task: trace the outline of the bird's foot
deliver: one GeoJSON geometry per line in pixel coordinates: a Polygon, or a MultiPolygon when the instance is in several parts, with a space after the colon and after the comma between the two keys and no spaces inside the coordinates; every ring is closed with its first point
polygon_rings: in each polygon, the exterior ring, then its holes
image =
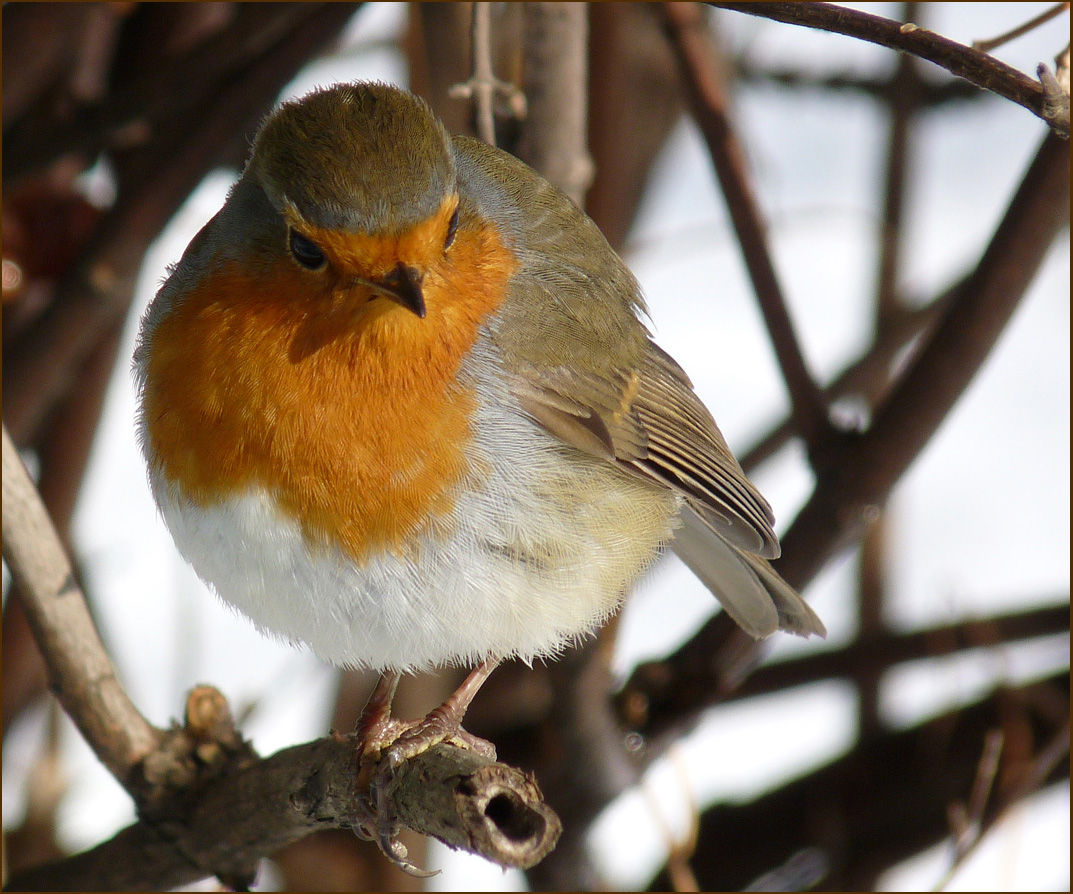
{"type": "Polygon", "coordinates": [[[390,705],[398,679],[397,675],[384,676],[374,691],[359,723],[360,752],[358,756],[357,790],[362,793],[355,830],[359,836],[376,842],[387,858],[409,874],[426,878],[437,873],[420,869],[410,862],[405,847],[398,838],[400,823],[393,798],[398,771],[407,762],[444,742],[474,751],[482,757],[495,761],[496,752],[492,743],[471,734],[461,727],[463,716],[477,690],[494,668],[495,663],[487,663],[473,672],[451,698],[419,721],[400,721],[390,716],[390,705]]]}

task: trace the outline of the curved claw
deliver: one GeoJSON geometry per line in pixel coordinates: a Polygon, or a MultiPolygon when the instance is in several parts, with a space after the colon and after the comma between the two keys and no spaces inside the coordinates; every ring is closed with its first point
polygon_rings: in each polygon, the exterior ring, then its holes
{"type": "Polygon", "coordinates": [[[406,846],[396,837],[379,840],[380,849],[391,862],[409,875],[419,878],[429,878],[439,874],[441,870],[424,870],[407,861],[408,853],[406,846]]]}

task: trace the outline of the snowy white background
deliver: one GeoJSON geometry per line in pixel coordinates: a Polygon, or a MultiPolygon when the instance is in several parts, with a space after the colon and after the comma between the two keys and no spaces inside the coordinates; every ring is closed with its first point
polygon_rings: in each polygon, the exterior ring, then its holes
{"type": "MultiPolygon", "coordinates": [[[[1067,234],[1055,248],[1005,337],[943,428],[897,489],[892,504],[890,623],[908,629],[1018,607],[1069,592],[1069,250],[1067,234]]],[[[102,632],[131,696],[153,723],[166,724],[178,714],[189,686],[211,680],[238,706],[257,703],[244,729],[262,754],[327,732],[335,674],[306,653],[264,639],[212,597],[177,555],[152,503],[133,431],[134,397],[128,362],[118,364],[74,525],[77,548],[89,575],[102,632]]],[[[775,256],[809,361],[822,378],[835,372],[867,343],[875,255],[874,238],[886,127],[877,106],[865,99],[754,88],[739,92],[738,116],[770,225],[775,256]]],[[[692,124],[683,120],[663,153],[626,253],[646,292],[657,340],[686,368],[734,449],[744,449],[787,409],[785,393],[713,179],[706,150],[692,124]]],[[[670,757],[651,768],[649,784],[614,803],[595,832],[592,845],[614,886],[641,886],[663,859],[663,826],[681,835],[691,802],[745,799],[828,761],[853,744],[856,704],[852,690],[832,683],[720,709],[670,757]],[[653,806],[651,791],[682,793],[653,806]]],[[[1045,130],[1026,110],[996,99],[926,115],[916,133],[904,284],[915,294],[932,295],[963,273],[989,236],[1045,130]]],[[[1069,889],[1069,792],[1051,789],[1014,812],[953,880],[952,889],[1069,889]]],[[[1042,649],[1005,649],[972,658],[919,663],[884,680],[881,705],[888,719],[904,725],[987,690],[998,680],[1032,678],[1068,663],[1068,639],[1060,636],[1042,649]]],[[[713,598],[676,560],[668,559],[644,580],[625,611],[615,663],[620,672],[682,640],[716,609],[713,598]]],[[[890,52],[849,39],[723,13],[726,36],[761,59],[831,71],[887,71],[894,61],[890,52]]],[[[379,79],[406,85],[406,64],[390,44],[405,22],[404,4],[369,4],[355,19],[340,53],[303,71],[284,96],[340,80],[379,79]]],[[[63,734],[70,790],[61,807],[61,834],[70,848],[90,847],[133,819],[129,800],[69,727],[63,734]]],[[[207,177],[148,255],[122,350],[131,353],[139,314],[193,234],[220,207],[234,171],[207,177]]],[[[999,34],[1049,4],[925,4],[928,28],[965,43],[999,34]]],[[[829,628],[829,645],[851,638],[856,624],[850,600],[855,565],[849,555],[826,570],[806,594],[829,628]]],[[[790,447],[754,475],[785,527],[808,496],[811,480],[800,452],[790,447]]],[[[516,890],[523,878],[435,845],[433,890],[516,890]]],[[[24,807],[18,781],[44,730],[41,716],[16,731],[4,753],[3,820],[15,821],[24,807]]],[[[995,53],[1027,73],[1052,58],[1068,39],[1068,15],[995,53]]],[[[889,890],[933,888],[949,864],[949,848],[938,847],[888,874],[889,890]]],[[[773,656],[825,646],[781,638],[773,656]]],[[[882,15],[897,16],[895,4],[858,4],[882,15]]]]}

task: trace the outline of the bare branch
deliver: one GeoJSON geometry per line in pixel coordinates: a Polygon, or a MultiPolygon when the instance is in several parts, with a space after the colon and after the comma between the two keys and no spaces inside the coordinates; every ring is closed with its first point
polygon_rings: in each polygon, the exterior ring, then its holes
{"type": "Polygon", "coordinates": [[[982,753],[977,764],[977,772],[968,804],[960,800],[953,801],[948,808],[953,832],[955,851],[954,859],[943,881],[937,886],[939,890],[945,887],[970,853],[975,849],[981,838],[983,815],[995,783],[1005,737],[1000,729],[993,729],[985,735],[982,753]]]}
{"type": "MultiPolygon", "coordinates": [[[[1063,670],[1023,689],[994,691],[977,702],[905,730],[887,731],[884,735],[860,741],[842,757],[746,804],[714,805],[701,816],[699,842],[692,864],[703,891],[740,890],[760,873],[802,851],[816,850],[827,871],[818,887],[840,891],[873,890],[878,875],[890,866],[942,841],[949,831],[946,806],[972,789],[982,743],[988,732],[1012,722],[1024,725],[1030,740],[1047,743],[1032,757],[1031,786],[1020,784],[1025,777],[1005,761],[998,778],[1012,770],[1020,782],[1002,788],[995,802],[1009,803],[1015,792],[1019,799],[1062,777],[1068,779],[1068,671],[1063,670]],[[1040,688],[1052,689],[1066,710],[1064,718],[1045,717],[1031,708],[1031,693],[1040,688]]],[[[653,890],[666,890],[665,874],[653,882],[653,890]]]]}
{"type": "MultiPolygon", "coordinates": [[[[910,142],[922,93],[918,60],[911,55],[901,54],[886,97],[889,114],[889,126],[881,226],[879,237],[879,259],[876,273],[874,330],[877,342],[888,321],[902,310],[898,298],[902,262],[906,189],[909,176],[910,142]]],[[[882,515],[866,534],[861,547],[858,578],[858,603],[861,635],[875,634],[884,627],[884,607],[889,597],[886,577],[888,552],[888,518],[882,515]]],[[[858,726],[862,736],[873,734],[879,727],[879,705],[880,679],[878,674],[865,672],[856,679],[859,699],[858,726]]],[[[915,19],[919,11],[919,3],[907,1],[904,5],[904,19],[915,19]]],[[[885,394],[892,374],[891,368],[887,367],[879,384],[879,393],[885,394]]]]}
{"type": "Polygon", "coordinates": [[[977,266],[959,290],[950,311],[879,410],[870,429],[858,438],[845,441],[842,453],[784,537],[779,572],[795,587],[802,588],[835,552],[858,537],[901,476],[925,446],[982,365],[1030,285],[1056,236],[1069,222],[1069,145],[1051,132],[1044,141],[977,266]]]}
{"type": "MultiPolygon", "coordinates": [[[[883,75],[873,75],[850,71],[830,73],[802,71],[788,67],[777,67],[773,64],[759,63],[746,53],[739,53],[731,60],[736,80],[746,83],[774,84],[791,90],[837,92],[866,96],[882,101],[890,91],[890,77],[883,75]]],[[[973,85],[960,79],[943,80],[940,84],[928,79],[920,83],[920,103],[924,108],[933,109],[953,103],[977,100],[988,95],[973,85]]]]}
{"type": "Polygon", "coordinates": [[[61,542],[5,428],[2,443],[3,493],[2,519],[3,553],[22,596],[26,615],[46,663],[51,689],[102,762],[127,789],[134,785],[136,768],[160,743],[161,736],[138,711],[118,681],[114,667],[100,639],[61,542]]]}
{"type": "MultiPolygon", "coordinates": [[[[876,330],[882,329],[885,319],[898,312],[898,278],[901,268],[903,225],[906,185],[909,176],[910,140],[914,120],[921,104],[923,88],[919,65],[913,56],[904,54],[899,57],[896,70],[890,81],[886,97],[890,116],[880,240],[880,253],[875,294],[876,306],[876,330]]],[[[915,18],[920,8],[919,2],[905,3],[906,18],[915,18]]]]}
{"type": "Polygon", "coordinates": [[[754,670],[744,681],[729,680],[721,662],[713,659],[713,625],[709,625],[680,650],[664,659],[639,665],[617,697],[620,713],[629,727],[641,733],[650,742],[648,759],[661,751],[661,742],[691,726],[700,712],[719,703],[740,700],[828,680],[857,680],[863,675],[883,675],[896,665],[1062,633],[1069,630],[1068,594],[1063,602],[1042,608],[977,620],[967,620],[922,631],[901,633],[884,630],[859,638],[839,649],[806,654],[798,658],[765,665],[754,670]]]}
{"type": "Polygon", "coordinates": [[[587,149],[588,123],[588,4],[571,2],[530,2],[523,6],[523,68],[522,85],[528,101],[527,124],[521,136],[517,154],[582,207],[585,194],[593,179],[593,165],[587,149]]]}
{"type": "MultiPolygon", "coordinates": [[[[128,310],[138,270],[149,244],[204,175],[242,139],[244,125],[254,125],[295,71],[341,29],[353,11],[353,4],[331,4],[285,4],[240,6],[236,23],[204,46],[152,72],[73,119],[21,120],[5,138],[5,148],[17,156],[21,172],[35,171],[57,153],[94,152],[111,145],[120,188],[118,201],[101,220],[80,261],[60,283],[54,301],[22,338],[3,353],[5,423],[19,445],[32,441],[41,424],[67,389],[101,334],[121,321],[128,310]],[[140,121],[138,144],[118,150],[115,127],[140,121]],[[173,83],[183,83],[184,90],[172,89],[173,83]],[[161,70],[169,77],[159,82],[161,70]]],[[[5,183],[19,174],[5,151],[5,183]]]]}
{"type": "Polygon", "coordinates": [[[729,118],[728,100],[722,75],[715,63],[713,48],[702,8],[692,3],[665,3],[665,14],[682,70],[694,117],[706,139],[751,280],[765,319],[791,399],[794,426],[812,450],[831,439],[825,398],[808,371],[767,245],[766,230],[749,178],[742,149],[729,118]]]}
{"type": "Polygon", "coordinates": [[[472,9],[471,48],[473,63],[473,75],[463,83],[452,86],[449,91],[450,98],[473,98],[478,137],[490,145],[496,145],[494,118],[495,97],[499,94],[506,99],[514,115],[519,118],[525,117],[527,112],[526,97],[516,86],[495,76],[492,63],[491,2],[475,2],[470,4],[472,9]]]}
{"type": "Polygon", "coordinates": [[[613,684],[610,663],[611,636],[606,627],[596,638],[567,653],[549,667],[553,696],[548,722],[542,727],[542,744],[535,768],[552,803],[564,819],[564,834],[555,851],[527,874],[533,888],[539,890],[601,890],[608,886],[588,852],[588,830],[599,812],[615,797],[636,783],[639,773],[635,763],[624,747],[624,736],[609,697],[613,684]]]}
{"type": "MultiPolygon", "coordinates": [[[[270,757],[207,779],[196,792],[129,827],[98,847],[62,862],[22,873],[9,881],[10,890],[162,890],[188,884],[214,874],[223,880],[249,884],[256,861],[320,828],[351,828],[357,796],[356,740],[351,737],[331,737],[289,748],[270,757]]],[[[554,845],[561,825],[544,802],[531,776],[511,767],[487,761],[469,750],[445,742],[399,767],[394,798],[402,820],[417,831],[436,836],[449,845],[477,853],[501,865],[526,868],[542,858],[554,845]]]]}
{"type": "MultiPolygon", "coordinates": [[[[46,661],[53,690],[96,754],[139,803],[144,820],[103,846],[36,875],[28,873],[16,887],[27,890],[86,885],[91,889],[174,887],[208,875],[243,878],[258,858],[326,823],[351,828],[357,773],[351,765],[357,746],[356,739],[324,740],[346,751],[346,766],[317,765],[318,742],[292,749],[297,765],[275,758],[259,762],[239,738],[222,695],[206,687],[191,694],[184,728],[164,733],[155,729],[141,716],[118,682],[58,538],[5,428],[3,432],[3,552],[23,596],[28,618],[46,661]],[[281,776],[280,762],[287,773],[304,772],[302,787],[281,776]],[[289,797],[299,810],[279,808],[289,797]],[[325,807],[325,784],[334,799],[325,807]],[[299,804],[294,793],[305,791],[308,797],[299,804]]],[[[530,776],[450,744],[421,755],[401,766],[391,796],[403,824],[507,866],[528,868],[553,848],[561,827],[530,776]]]]}
{"type": "Polygon", "coordinates": [[[956,852],[952,864],[935,890],[944,890],[959,869],[977,849],[987,835],[1009,811],[1015,805],[1044,786],[1048,778],[1064,759],[1068,759],[1070,748],[1070,725],[1068,717],[1063,725],[1037,753],[1035,758],[1017,772],[1012,782],[1008,782],[990,803],[987,803],[999,769],[999,757],[1003,740],[1002,731],[996,730],[985,739],[984,752],[980,759],[970,807],[965,813],[968,828],[964,839],[955,839],[956,852]]]}
{"type": "Polygon", "coordinates": [[[1018,26],[993,38],[984,40],[973,40],[972,49],[987,53],[1031,31],[1069,9],[1069,2],[1060,2],[1054,4],[1048,9],[1018,26]]]}
{"type": "MultiPolygon", "coordinates": [[[[864,354],[848,365],[824,390],[829,403],[850,395],[863,397],[869,407],[877,406],[889,388],[891,364],[896,356],[915,341],[922,342],[949,308],[956,294],[956,289],[951,289],[922,307],[909,307],[900,302],[898,310],[882,322],[880,329],[871,345],[864,354]]],[[[741,457],[741,464],[747,472],[754,469],[784,446],[794,436],[793,419],[788,418],[774,428],[741,457]]]]}
{"type": "MultiPolygon", "coordinates": [[[[787,3],[754,2],[744,3],[713,2],[708,5],[779,21],[842,34],[912,54],[933,63],[970,82],[1018,104],[1045,120],[1043,87],[1021,72],[987,54],[961,44],[910,23],[905,24],[834,4],[813,2],[787,3]]],[[[1056,132],[1068,139],[1068,121],[1065,130],[1056,126],[1056,132]]]]}
{"type": "MultiPolygon", "coordinates": [[[[493,112],[493,93],[501,85],[494,76],[491,63],[490,14],[490,7],[488,3],[472,3],[471,48],[474,72],[473,76],[465,85],[473,99],[475,108],[478,134],[481,139],[490,145],[496,145],[493,112]]],[[[455,96],[467,95],[460,89],[453,92],[455,96]]]]}
{"type": "Polygon", "coordinates": [[[589,93],[589,149],[594,163],[594,179],[586,195],[585,209],[599,227],[614,249],[621,251],[643,196],[654,161],[682,113],[683,106],[677,62],[663,32],[662,16],[657,4],[612,2],[590,4],[589,93]]]}

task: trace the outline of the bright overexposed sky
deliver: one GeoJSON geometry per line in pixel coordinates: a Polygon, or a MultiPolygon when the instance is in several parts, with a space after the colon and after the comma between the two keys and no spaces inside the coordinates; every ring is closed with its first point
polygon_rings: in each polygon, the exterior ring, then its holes
{"type": "MultiPolygon", "coordinates": [[[[898,486],[891,503],[890,623],[906,630],[1053,600],[1069,589],[1069,233],[1055,248],[996,350],[936,438],[898,486]]],[[[139,314],[191,237],[219,207],[236,172],[216,172],[196,191],[148,254],[113,381],[74,524],[76,548],[86,567],[102,632],[131,696],[153,723],[165,724],[179,715],[189,686],[212,681],[239,707],[255,705],[244,730],[262,754],[327,732],[335,673],[308,654],[263,638],[213,597],[178,556],[151,500],[134,434],[134,389],[128,366],[139,314]]],[[[882,115],[869,100],[755,86],[739,91],[737,116],[770,225],[773,249],[807,358],[821,379],[833,375],[867,344],[885,130],[882,115]]],[[[734,449],[742,452],[787,410],[787,400],[701,140],[691,122],[681,121],[661,157],[625,255],[644,287],[656,340],[684,366],[734,449]]],[[[828,761],[853,745],[856,703],[851,687],[825,684],[713,710],[699,729],[652,769],[644,786],[616,801],[594,831],[593,847],[613,886],[641,886],[665,856],[665,834],[683,834],[691,803],[743,800],[828,761]]],[[[1045,130],[1026,110],[996,99],[926,114],[915,135],[904,282],[913,295],[931,296],[962,274],[984,245],[1045,130]]],[[[1068,889],[1069,790],[1058,786],[1016,810],[951,884],[951,889],[1068,889]]],[[[884,681],[881,704],[889,721],[901,726],[986,691],[999,680],[1032,678],[1069,662],[1067,637],[1035,649],[995,650],[968,660],[904,667],[884,681]]],[[[625,610],[615,660],[618,673],[677,644],[717,609],[711,595],[671,557],[646,577],[625,610]]],[[[766,62],[836,71],[890,70],[892,54],[857,41],[723,12],[724,37],[766,62]]],[[[342,51],[300,73],[286,96],[339,80],[374,79],[406,84],[405,62],[388,41],[404,24],[404,4],[372,3],[357,15],[342,51]]],[[[60,833],[71,847],[90,847],[133,818],[129,800],[69,728],[64,737],[71,791],[62,804],[60,833]]],[[[851,598],[855,567],[849,554],[828,567],[806,594],[831,631],[827,645],[779,637],[774,657],[847,641],[857,628],[851,598]]],[[[965,43],[1007,30],[1049,4],[933,3],[922,5],[927,27],[965,43]]],[[[809,494],[812,479],[800,451],[791,446],[753,475],[785,528],[809,494]]],[[[512,890],[525,883],[521,876],[437,847],[433,854],[445,872],[430,882],[434,890],[512,890]]],[[[1068,41],[1068,15],[995,53],[1030,74],[1068,41]]],[[[23,809],[17,781],[43,725],[27,722],[4,748],[4,823],[23,809]]],[[[950,848],[939,847],[887,874],[889,890],[931,889],[946,872],[950,848]]],[[[855,4],[893,17],[897,4],[855,4]]]]}

